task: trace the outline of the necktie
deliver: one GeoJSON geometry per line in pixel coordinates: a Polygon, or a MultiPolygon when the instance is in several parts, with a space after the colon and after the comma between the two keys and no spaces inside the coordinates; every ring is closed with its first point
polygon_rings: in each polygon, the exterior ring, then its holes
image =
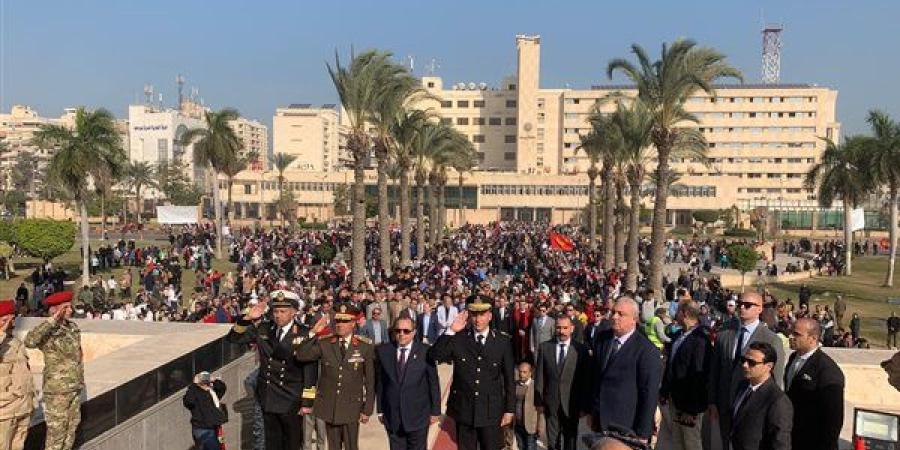
{"type": "Polygon", "coordinates": [[[340,346],[341,354],[342,359],[346,359],[346,353],[348,345],[346,340],[342,339],[340,342],[340,346]]]}
{"type": "Polygon", "coordinates": [[[562,343],[560,345],[559,343],[559,348],[557,364],[559,370],[562,371],[562,368],[564,364],[566,355],[566,345],[562,343]]]}
{"type": "Polygon", "coordinates": [[[407,356],[406,353],[408,349],[404,347],[400,347],[400,354],[398,364],[398,372],[401,377],[404,373],[407,360],[407,356]]]}
{"type": "Polygon", "coordinates": [[[742,349],[743,351],[744,338],[747,331],[745,327],[741,327],[739,331],[738,338],[737,342],[735,347],[733,360],[736,364],[740,364],[740,359],[743,354],[742,349]]]}
{"type": "Polygon", "coordinates": [[[787,381],[787,389],[790,389],[794,378],[799,370],[802,366],[804,362],[804,359],[798,356],[791,366],[788,374],[787,381]]]}
{"type": "Polygon", "coordinates": [[[749,398],[753,392],[752,388],[748,385],[747,387],[738,398],[734,406],[733,420],[737,418],[738,415],[741,410],[748,402],[749,398]]]}
{"type": "Polygon", "coordinates": [[[284,332],[282,328],[278,328],[277,332],[276,333],[276,342],[279,344],[283,336],[284,332]]]}
{"type": "Polygon", "coordinates": [[[478,344],[482,346],[484,345],[484,335],[480,335],[480,334],[476,336],[476,337],[478,344]]]}

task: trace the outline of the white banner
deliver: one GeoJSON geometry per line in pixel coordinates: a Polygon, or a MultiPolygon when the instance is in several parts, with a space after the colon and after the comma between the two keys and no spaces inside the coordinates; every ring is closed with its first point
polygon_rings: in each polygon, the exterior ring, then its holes
{"type": "Polygon", "coordinates": [[[157,216],[159,224],[193,224],[198,223],[198,206],[157,206],[157,216]]]}
{"type": "Polygon", "coordinates": [[[865,228],[865,218],[864,209],[858,208],[851,211],[851,231],[855,231],[860,230],[865,228]]]}

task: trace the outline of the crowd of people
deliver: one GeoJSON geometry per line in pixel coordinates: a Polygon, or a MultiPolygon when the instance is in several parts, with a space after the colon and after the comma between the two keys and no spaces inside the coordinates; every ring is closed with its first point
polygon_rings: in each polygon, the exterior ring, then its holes
{"type": "MultiPolygon", "coordinates": [[[[792,416],[782,390],[799,372],[785,372],[784,346],[803,351],[802,360],[829,358],[817,346],[865,346],[858,315],[847,316],[847,304],[840,298],[832,305],[810,304],[811,292],[801,285],[796,309],[792,298],[776,298],[762,286],[744,295],[722,285],[710,272],[714,265],[728,268],[727,240],[668,240],[665,259],[676,269],[667,272],[660,293],[647,286],[649,239],[639,241],[637,289],[626,290],[627,270],[604,260],[603,248],[591,249],[582,230],[567,226],[504,222],[487,225],[467,225],[447,233],[439,244],[420,252],[414,247],[410,264],[399,265],[399,230],[391,229],[396,269],[387,271],[379,266],[377,229],[368,229],[366,258],[369,271],[361,285],[351,285],[349,226],[335,225],[323,230],[232,228],[224,248],[234,270],[221,272],[212,268],[216,231],[207,225],[165,229],[170,244],[141,247],[124,240],[92,250],[93,283],[79,291],[74,306],[75,317],[151,321],[184,321],[233,324],[230,340],[253,346],[261,365],[251,381],[260,415],[255,431],[258,449],[337,448],[356,448],[357,427],[377,411],[394,448],[425,448],[420,434],[439,415],[440,391],[433,365],[447,361],[455,366],[447,413],[454,421],[459,448],[533,448],[538,438],[550,449],[573,449],[578,421],[585,415],[594,431],[640,447],[655,441],[668,442],[675,448],[695,448],[715,427],[724,443],[740,448],[790,448],[835,448],[838,434],[816,437],[824,446],[797,445],[797,438],[811,439],[801,417],[792,416]],[[779,413],[737,434],[734,414],[744,407],[743,388],[747,383],[755,389],[764,384],[779,413]],[[555,250],[548,236],[558,232],[577,244],[571,251],[555,250]],[[420,384],[405,384],[394,377],[399,365],[420,384]],[[194,286],[182,287],[182,271],[194,272],[194,286]],[[125,268],[118,279],[107,274],[114,268],[125,268]],[[663,412],[662,421],[653,419],[657,408],[663,412]],[[762,446],[759,439],[777,439],[762,446]]],[[[32,296],[23,282],[16,297],[20,311],[36,315],[46,308],[42,300],[64,289],[65,274],[49,265],[32,273],[32,296]]],[[[815,267],[840,267],[841,243],[784,242],[771,250],[802,257],[815,267]]],[[[214,380],[203,374],[201,390],[191,390],[191,402],[216,390],[214,380]]],[[[215,433],[199,431],[198,448],[211,448],[215,433]]]]}

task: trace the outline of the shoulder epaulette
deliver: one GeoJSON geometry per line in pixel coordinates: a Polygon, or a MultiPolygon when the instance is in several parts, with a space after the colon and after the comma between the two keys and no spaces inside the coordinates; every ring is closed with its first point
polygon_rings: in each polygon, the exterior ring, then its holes
{"type": "Polygon", "coordinates": [[[321,342],[321,340],[325,340],[333,337],[335,335],[331,334],[325,334],[327,335],[319,336],[318,338],[321,342]]]}
{"type": "Polygon", "coordinates": [[[358,335],[354,335],[354,338],[357,339],[357,340],[367,344],[372,344],[372,340],[366,337],[358,335]]]}

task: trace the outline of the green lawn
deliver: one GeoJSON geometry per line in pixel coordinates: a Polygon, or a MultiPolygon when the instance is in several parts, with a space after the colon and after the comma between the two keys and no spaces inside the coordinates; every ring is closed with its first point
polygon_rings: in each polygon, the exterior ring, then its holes
{"type": "Polygon", "coordinates": [[[854,312],[859,313],[862,320],[861,334],[875,347],[884,348],[886,333],[886,319],[892,310],[900,315],[900,305],[891,305],[886,302],[890,298],[900,299],[900,269],[895,266],[895,288],[887,288],[882,286],[887,270],[888,260],[885,256],[869,257],[853,259],[853,275],[849,277],[834,277],[822,276],[795,282],[770,284],[769,289],[779,300],[789,298],[793,299],[794,304],[798,305],[798,291],[801,283],[805,282],[812,292],[811,309],[817,304],[833,305],[837,294],[842,294],[848,302],[848,308],[844,321],[845,328],[849,328],[849,320],[854,312]]]}

